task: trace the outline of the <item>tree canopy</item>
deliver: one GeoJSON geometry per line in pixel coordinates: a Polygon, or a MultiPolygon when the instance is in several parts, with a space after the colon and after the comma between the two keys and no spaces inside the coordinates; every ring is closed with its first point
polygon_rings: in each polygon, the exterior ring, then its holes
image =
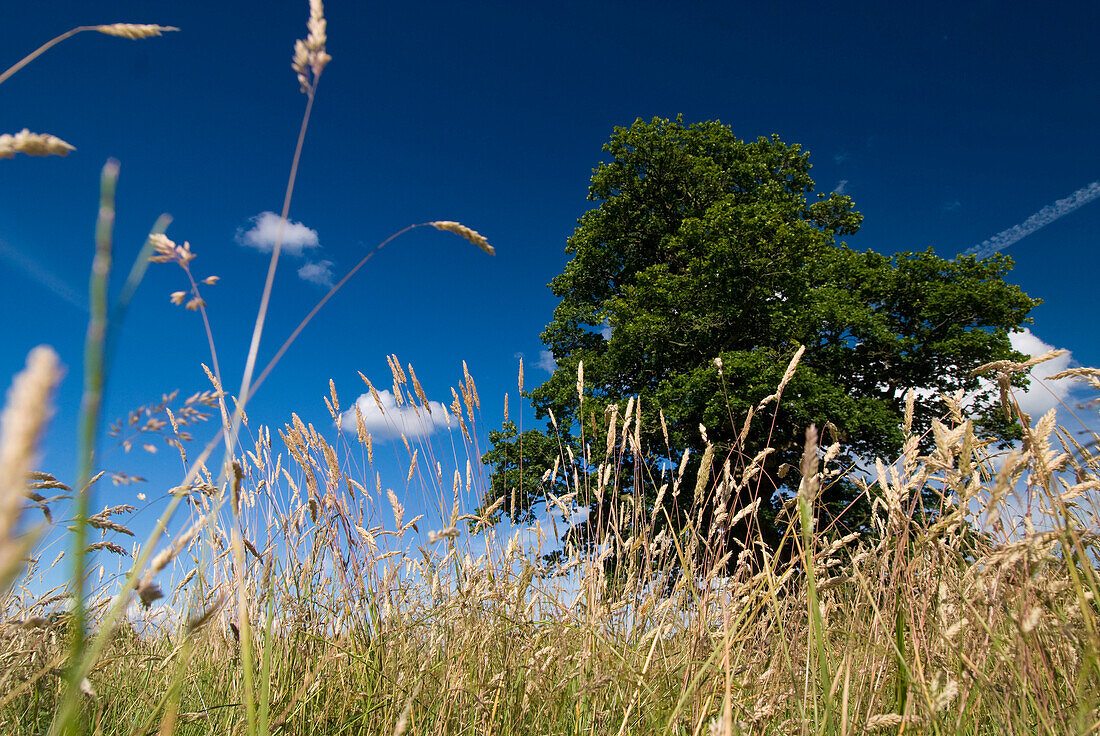
{"type": "MultiPolygon", "coordinates": [[[[541,337],[558,364],[555,373],[528,394],[540,418],[555,417],[557,427],[518,433],[514,425],[492,435],[493,447],[482,459],[494,469],[485,507],[504,497],[503,510],[517,520],[529,517],[547,489],[539,483],[560,449],[575,439],[580,423],[602,421],[608,407],[639,396],[648,452],[676,461],[683,449],[702,450],[701,424],[718,449],[750,456],[768,443],[774,450],[767,460],[761,490],[766,517],[783,487],[778,470],[785,463],[797,466],[806,426],[832,423],[850,460],[896,457],[901,448],[905,391],[917,388],[916,425],[925,427],[944,410],[935,394],[968,391],[981,434],[1006,441],[1019,431],[997,408],[997,393],[971,374],[979,365],[999,359],[1020,359],[1008,340],[1038,302],[1004,280],[1013,265],[1009,256],[940,258],[932,250],[886,254],[854,251],[836,239],[856,233],[863,219],[847,195],[816,193],[808,153],[773,136],[745,143],[718,121],[686,125],[680,120],[639,121],[616,129],[604,149],[610,159],[594,169],[588,198],[597,204],[582,216],[565,249],[572,258],[549,286],[560,301],[541,337]],[[774,391],[798,346],[806,350],[772,420],[752,426],[742,446],[736,440],[746,413],[774,391]],[[577,367],[584,361],[584,416],[577,416],[577,367]],[[531,450],[522,469],[518,458],[521,443],[531,450]],[[658,412],[663,412],[668,434],[667,447],[658,412]]],[[[821,499],[822,512],[835,515],[853,503],[854,489],[837,483],[821,499]]],[[[860,526],[857,513],[848,526],[860,526]]]]}

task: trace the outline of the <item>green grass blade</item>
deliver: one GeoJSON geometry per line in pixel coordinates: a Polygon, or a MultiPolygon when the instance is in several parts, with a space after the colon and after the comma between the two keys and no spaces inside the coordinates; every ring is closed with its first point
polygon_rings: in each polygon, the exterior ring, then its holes
{"type": "Polygon", "coordinates": [[[71,654],[67,689],[54,728],[63,733],[76,733],[82,730],[77,714],[83,675],[78,663],[85,644],[85,590],[87,531],[87,517],[91,492],[90,484],[102,411],[104,375],[104,351],[107,328],[108,283],[111,267],[112,235],[115,216],[115,195],[119,171],[119,162],[110,159],[102,169],[99,210],[95,234],[95,250],[90,281],[90,317],[85,344],[84,367],[84,387],[79,424],[76,495],[74,507],[74,523],[70,593],[72,597],[71,654]]]}

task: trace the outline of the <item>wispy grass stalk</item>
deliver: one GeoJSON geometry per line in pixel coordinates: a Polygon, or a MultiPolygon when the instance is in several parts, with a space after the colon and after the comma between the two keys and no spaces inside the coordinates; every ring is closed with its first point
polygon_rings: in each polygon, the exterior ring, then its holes
{"type": "Polygon", "coordinates": [[[70,663],[66,694],[56,726],[61,733],[74,733],[78,730],[76,709],[81,695],[80,686],[84,676],[77,664],[85,648],[86,624],[85,598],[86,590],[87,522],[91,484],[102,412],[105,347],[107,330],[108,288],[112,257],[112,237],[115,215],[115,195],[119,173],[119,162],[112,160],[106,163],[101,172],[99,210],[95,232],[95,252],[92,265],[89,291],[90,318],[85,342],[84,365],[84,383],[79,424],[76,494],[73,510],[70,592],[72,608],[70,663]]]}
{"type": "Polygon", "coordinates": [[[820,486],[818,474],[818,435],[816,427],[811,426],[806,432],[805,449],[801,465],[802,477],[797,494],[797,502],[801,539],[800,555],[805,571],[809,629],[808,633],[817,667],[817,687],[824,704],[825,711],[823,716],[817,716],[817,697],[813,700],[815,717],[819,724],[818,733],[829,733],[833,728],[835,712],[831,687],[832,681],[832,670],[829,660],[829,650],[817,587],[817,573],[815,565],[815,536],[813,512],[813,503],[817,498],[820,486]]]}
{"type": "Polygon", "coordinates": [[[159,35],[163,32],[175,31],[179,28],[145,24],[120,24],[85,26],[76,27],[48,41],[37,49],[0,74],[0,83],[2,83],[51,48],[76,34],[88,31],[96,31],[108,35],[119,36],[133,39],[146,38],[159,35]]]}

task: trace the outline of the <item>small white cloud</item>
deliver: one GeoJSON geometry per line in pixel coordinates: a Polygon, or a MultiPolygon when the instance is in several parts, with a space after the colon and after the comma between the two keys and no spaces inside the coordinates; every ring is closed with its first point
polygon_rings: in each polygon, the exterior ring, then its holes
{"type": "Polygon", "coordinates": [[[962,205],[959,200],[953,200],[953,201],[944,203],[942,206],[943,211],[947,212],[951,212],[960,209],[962,205]]]}
{"type": "Polygon", "coordinates": [[[613,329],[609,322],[610,321],[605,320],[600,330],[601,335],[605,341],[610,341],[611,337],[612,337],[613,329]]]}
{"type": "Polygon", "coordinates": [[[297,273],[300,278],[308,282],[316,284],[323,287],[332,287],[334,283],[333,278],[333,262],[328,260],[322,260],[317,262],[307,262],[298,269],[297,273]]]}
{"type": "Polygon", "coordinates": [[[537,366],[549,373],[553,373],[557,368],[557,364],[551,351],[547,350],[541,350],[539,356],[537,366]]]}
{"type": "MultiPolygon", "coordinates": [[[[1015,396],[1022,411],[1036,419],[1065,401],[1073,388],[1071,379],[1063,379],[1054,381],[1044,380],[1049,376],[1069,368],[1072,361],[1072,353],[1067,353],[1037,365],[1031,369],[1031,383],[1027,391],[1014,390],[1015,396]]],[[[1032,333],[1027,327],[1020,332],[1012,333],[1010,339],[1013,349],[1032,357],[1041,355],[1055,348],[1046,343],[1032,333]]]]}
{"type": "MultiPolygon", "coordinates": [[[[254,248],[262,252],[272,252],[278,235],[281,217],[273,212],[265,211],[251,218],[252,228],[239,230],[237,238],[242,245],[254,248]]],[[[320,246],[318,235],[316,231],[299,222],[288,220],[283,231],[282,244],[282,251],[288,255],[301,256],[306,249],[316,248],[320,246]]]]}
{"type": "Polygon", "coordinates": [[[848,160],[851,156],[845,151],[841,151],[833,156],[834,163],[838,165],[842,164],[848,160]]]}
{"type": "MultiPolygon", "coordinates": [[[[363,417],[365,427],[374,439],[393,439],[403,434],[409,439],[429,436],[439,429],[449,429],[447,414],[443,405],[435,401],[429,401],[430,414],[421,406],[414,407],[406,403],[402,406],[397,405],[394,395],[388,390],[378,391],[381,408],[369,392],[359,396],[356,402],[363,417]]],[[[343,413],[340,426],[346,431],[352,433],[357,431],[356,409],[352,408],[343,413]]]]}
{"type": "Polygon", "coordinates": [[[849,180],[843,179],[838,182],[833,191],[833,193],[844,194],[849,180]]]}

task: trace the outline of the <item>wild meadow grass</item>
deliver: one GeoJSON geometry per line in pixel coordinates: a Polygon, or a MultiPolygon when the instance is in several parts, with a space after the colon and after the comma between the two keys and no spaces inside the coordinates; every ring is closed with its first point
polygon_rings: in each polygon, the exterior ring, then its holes
{"type": "MultiPolygon", "coordinates": [[[[494,523],[500,504],[476,511],[486,484],[479,462],[477,386],[466,371],[445,410],[466,455],[441,459],[426,439],[399,439],[408,470],[392,479],[375,470],[374,443],[357,405],[354,440],[333,383],[325,397],[334,425],[317,428],[292,413],[280,427],[249,426],[246,404],[303,328],[374,252],[365,257],[307,316],[258,375],[256,354],[280,251],[274,251],[240,390],[226,392],[201,293],[218,279],[191,275],[191,246],[168,239],[159,220],[113,308],[104,288],[111,268],[114,166],[104,169],[94,265],[80,442],[83,463],[71,488],[38,467],[36,448],[49,418],[60,369],[52,349],[36,347],[11,385],[0,430],[0,733],[193,734],[857,734],[1091,734],[1100,732],[1099,457],[1094,442],[1056,425],[1053,411],[1033,422],[1007,393],[1009,377],[1050,356],[985,367],[1005,388],[1004,405],[1025,427],[1022,446],[1002,452],[978,437],[963,396],[943,396],[945,413],[932,427],[913,427],[913,392],[908,395],[904,451],[866,475],[836,464],[839,448],[808,427],[803,462],[787,476],[792,493],[777,514],[784,554],[754,535],[732,548],[720,528],[756,519],[761,502],[734,505],[761,482],[764,452],[708,445],[700,473],[687,452],[678,467],[651,461],[636,400],[617,408],[582,439],[582,456],[565,449],[551,473],[567,481],[566,495],[547,494],[545,513],[530,527],[507,529],[494,523]],[[102,477],[93,462],[115,328],[149,261],[182,268],[188,283],[171,301],[202,314],[210,341],[209,390],[140,407],[108,431],[115,442],[137,444],[153,434],[165,434],[190,470],[175,488],[147,540],[130,543],[129,504],[94,511],[88,498],[102,477]],[[818,523],[813,507],[823,488],[842,479],[859,484],[874,512],[866,535],[845,534],[818,523]],[[559,541],[580,510],[600,506],[596,545],[559,541]],[[687,523],[674,526],[644,498],[691,497],[687,523]],[[63,562],[71,571],[68,585],[45,591],[41,576],[63,562]],[[70,550],[49,558],[38,542],[64,533],[70,550]],[[209,427],[215,436],[198,452],[192,436],[209,427]],[[419,488],[417,499],[392,488],[419,488]]],[[[312,0],[307,38],[297,44],[292,64],[308,100],[281,215],[286,220],[318,78],[328,60],[322,3],[312,0]]],[[[413,370],[390,358],[397,403],[427,414],[431,405],[413,370]]],[[[14,153],[64,154],[73,147],[25,132],[0,139],[14,153]]],[[[79,29],[143,39],[167,28],[117,24],[79,29]]],[[[484,236],[453,221],[428,223],[493,252],[484,236]]],[[[1100,390],[1100,370],[1075,369],[1066,373],[1100,390]]],[[[754,420],[782,410],[783,384],[754,420]]],[[[1,82],[56,42],[57,38],[0,76],[1,82]]],[[[783,382],[798,370],[799,350],[783,382]]]]}

